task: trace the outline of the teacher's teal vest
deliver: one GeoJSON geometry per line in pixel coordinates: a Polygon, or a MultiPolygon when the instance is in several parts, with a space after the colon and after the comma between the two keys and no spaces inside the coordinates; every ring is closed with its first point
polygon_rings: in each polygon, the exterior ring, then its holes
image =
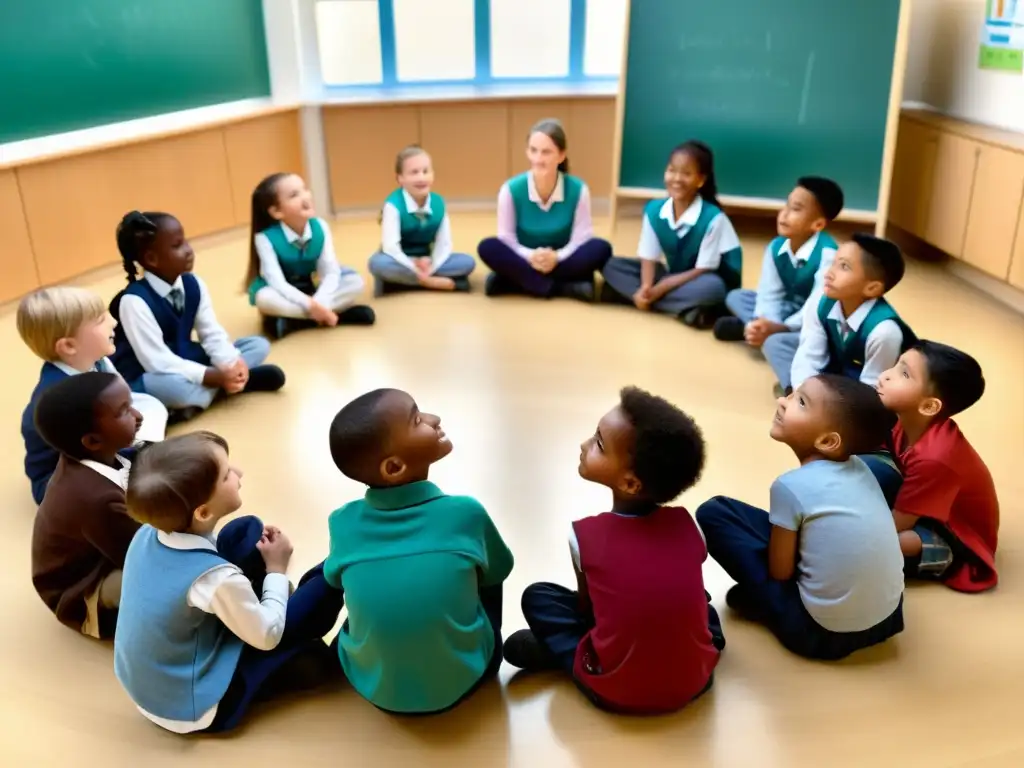
{"type": "Polygon", "coordinates": [[[837,300],[823,296],[817,309],[818,317],[826,333],[828,343],[829,361],[824,372],[838,374],[859,380],[864,366],[866,342],[871,333],[881,322],[892,320],[898,324],[903,334],[903,339],[900,349],[901,354],[911,347],[918,339],[910,328],[898,315],[889,303],[883,299],[878,299],[857,331],[851,331],[844,340],[839,322],[828,317],[837,300]]]}
{"type": "Polygon", "coordinates": [[[513,201],[516,218],[516,234],[518,242],[528,248],[544,248],[561,249],[570,242],[576,210],[583,187],[583,182],[576,177],[562,173],[563,185],[563,200],[552,204],[548,211],[543,210],[529,198],[528,172],[514,177],[508,181],[508,187],[513,201]]]}
{"type": "Polygon", "coordinates": [[[445,205],[442,197],[434,192],[429,193],[429,215],[424,212],[411,212],[407,209],[404,191],[400,188],[392,192],[385,201],[395,207],[399,213],[401,244],[402,251],[407,255],[413,257],[423,257],[431,254],[436,235],[445,216],[445,205]]]}
{"type": "MultiPolygon", "coordinates": [[[[322,225],[318,219],[314,218],[309,221],[311,235],[310,240],[300,246],[299,242],[290,242],[284,233],[283,224],[277,223],[261,233],[267,237],[274,250],[285,278],[287,282],[306,292],[312,293],[314,283],[313,278],[317,270],[317,263],[323,249],[325,237],[322,225]]],[[[255,306],[255,297],[258,291],[268,285],[262,276],[257,276],[250,285],[248,291],[250,304],[255,306]]]]}
{"type": "Polygon", "coordinates": [[[821,265],[822,253],[825,248],[837,249],[838,245],[831,235],[821,231],[817,237],[817,241],[808,260],[798,267],[794,266],[789,254],[780,251],[787,241],[786,237],[776,237],[769,246],[777,272],[785,290],[785,299],[788,303],[803,305],[814,290],[816,274],[821,265]]]}
{"type": "MultiPolygon", "coordinates": [[[[717,216],[724,215],[718,207],[706,201],[703,202],[697,222],[680,237],[677,230],[673,230],[667,221],[660,216],[660,212],[665,203],[665,198],[650,201],[645,207],[645,215],[657,238],[666,259],[668,271],[673,274],[679,274],[694,269],[699,253],[700,247],[709,227],[717,216]]],[[[723,279],[728,291],[740,287],[742,275],[742,249],[738,246],[721,255],[721,261],[716,273],[723,279]]]]}

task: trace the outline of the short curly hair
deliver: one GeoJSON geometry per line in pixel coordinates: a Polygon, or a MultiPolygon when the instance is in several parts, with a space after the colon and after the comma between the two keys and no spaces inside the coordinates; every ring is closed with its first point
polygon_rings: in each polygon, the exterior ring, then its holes
{"type": "Polygon", "coordinates": [[[705,443],[701,430],[691,417],[668,401],[636,387],[624,387],[620,393],[620,407],[635,431],[635,440],[632,453],[634,473],[641,484],[644,496],[659,504],[668,502],[699,481],[705,462],[705,443]]]}

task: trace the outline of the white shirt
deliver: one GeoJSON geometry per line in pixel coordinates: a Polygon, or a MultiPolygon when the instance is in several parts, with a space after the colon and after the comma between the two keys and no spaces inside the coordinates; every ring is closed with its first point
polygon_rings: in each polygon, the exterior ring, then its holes
{"type": "MultiPolygon", "coordinates": [[[[264,579],[262,600],[255,595],[251,584],[238,567],[226,561],[204,573],[192,584],[187,596],[188,605],[202,611],[213,614],[233,633],[246,644],[265,651],[276,648],[284,630],[290,586],[285,574],[268,573],[264,579]]],[[[218,705],[214,705],[195,721],[181,721],[158,717],[138,707],[142,714],[157,725],[176,733],[190,733],[208,728],[214,720],[218,705]]],[[[204,549],[216,552],[215,536],[208,538],[194,534],[157,532],[158,542],[168,547],[180,550],[204,549]]]]}
{"type": "MultiPolygon", "coordinates": [[[[795,390],[806,380],[822,372],[829,363],[828,336],[816,312],[822,295],[815,292],[806,304],[799,344],[791,369],[792,386],[795,390]]],[[[903,333],[896,321],[886,320],[877,324],[865,341],[865,359],[859,381],[875,387],[882,373],[896,364],[903,342],[903,333]]],[[[877,300],[872,299],[865,302],[846,319],[841,304],[838,300],[832,308],[827,319],[838,321],[845,332],[857,332],[877,300]]]]}
{"type": "MultiPolygon", "coordinates": [[[[382,228],[382,252],[390,256],[411,270],[416,271],[409,256],[404,253],[401,246],[400,212],[392,203],[386,202],[383,207],[381,224],[382,228]]],[[[446,212],[436,233],[431,254],[432,263],[431,274],[435,273],[452,254],[452,241],[450,220],[446,212]]],[[[418,205],[412,196],[403,188],[402,193],[407,211],[411,214],[423,213],[427,216],[432,215],[429,193],[422,207],[418,205]]]]}
{"type": "MultiPolygon", "coordinates": [[[[593,229],[590,192],[586,184],[582,184],[573,220],[573,225],[569,242],[563,247],[556,251],[557,261],[563,261],[573,254],[584,243],[593,238],[593,229]]],[[[536,249],[527,247],[518,242],[516,231],[515,205],[507,182],[499,189],[497,219],[497,237],[523,258],[528,259],[536,249]]],[[[555,187],[547,201],[543,201],[537,189],[532,172],[527,174],[528,199],[546,213],[553,205],[565,201],[564,174],[559,171],[555,187]]]]}
{"type": "MultiPolygon", "coordinates": [[[[102,357],[95,365],[89,372],[95,371],[119,375],[119,373],[107,357],[102,357]]],[[[53,361],[53,365],[70,377],[83,373],[83,372],[61,361],[53,361]]]]}
{"type": "Polygon", "coordinates": [[[115,458],[121,465],[120,469],[87,459],[79,461],[82,465],[91,469],[112,482],[123,490],[127,490],[128,479],[131,466],[131,462],[120,455],[116,455],[115,458]]]}
{"type": "MultiPolygon", "coordinates": [[[[325,306],[329,306],[333,295],[337,292],[341,270],[334,250],[331,230],[328,224],[321,219],[317,219],[323,231],[324,237],[323,246],[317,262],[318,286],[312,298],[288,282],[283,273],[276,253],[270,241],[263,232],[257,233],[254,238],[254,243],[260,264],[260,274],[268,285],[289,301],[308,311],[312,299],[325,306]]],[[[306,243],[312,238],[312,226],[308,221],[303,232],[300,236],[282,222],[281,227],[288,243],[306,243]]]]}
{"type": "MultiPolygon", "coordinates": [[[[119,312],[121,324],[134,353],[145,371],[153,373],[177,374],[196,384],[202,384],[206,371],[206,365],[177,356],[165,343],[158,322],[143,298],[125,293],[120,302],[119,312]]],[[[240,355],[227,333],[217,320],[207,288],[199,276],[194,276],[198,284],[200,296],[194,327],[198,340],[214,366],[221,368],[229,366],[239,359],[240,355]]],[[[180,275],[171,286],[153,273],[146,273],[143,277],[160,297],[166,300],[172,289],[176,288],[183,291],[183,283],[180,275]]]]}
{"type": "MultiPolygon", "coordinates": [[[[731,222],[723,212],[712,220],[701,243],[694,269],[717,270],[721,263],[721,255],[740,246],[740,242],[731,222]]],[[[703,205],[703,199],[698,196],[677,220],[674,216],[674,207],[672,198],[666,200],[659,213],[659,218],[664,219],[680,239],[686,235],[698,221],[703,205]]],[[[646,216],[643,216],[641,233],[636,253],[640,259],[665,263],[666,259],[657,236],[646,216]]]]}
{"type": "MultiPolygon", "coordinates": [[[[785,318],[782,317],[784,297],[786,289],[779,274],[770,245],[766,248],[756,295],[754,317],[784,323],[790,330],[797,331],[802,327],[804,310],[810,304],[810,297],[801,308],[785,318]]],[[[821,233],[817,233],[794,253],[789,238],[785,241],[780,250],[780,254],[787,254],[794,268],[798,268],[811,258],[821,233]]],[[[811,296],[820,292],[824,277],[835,257],[836,249],[827,247],[822,249],[820,265],[814,276],[814,286],[811,296]]]]}

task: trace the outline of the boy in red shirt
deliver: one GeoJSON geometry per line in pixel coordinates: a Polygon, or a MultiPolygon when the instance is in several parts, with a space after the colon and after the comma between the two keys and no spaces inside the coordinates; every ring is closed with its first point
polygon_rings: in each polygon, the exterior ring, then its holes
{"type": "Polygon", "coordinates": [[[570,534],[570,548],[578,583],[578,592],[550,583],[533,584],[523,592],[522,607],[529,629],[516,632],[505,641],[504,658],[512,665],[529,670],[560,669],[572,675],[578,687],[600,708],[626,713],[651,714],[678,710],[708,689],[725,640],[718,617],[703,586],[702,565],[708,553],[700,530],[686,508],[663,506],[698,481],[706,455],[701,431],[690,417],[666,401],[631,386],[620,391],[620,403],[600,420],[596,432],[581,445],[579,472],[583,478],[608,487],[612,493],[612,511],[574,522],[570,534]]]}
{"type": "Polygon", "coordinates": [[[901,356],[895,366],[881,375],[877,389],[884,405],[900,417],[892,435],[895,452],[905,478],[895,502],[893,513],[906,563],[907,576],[936,579],[961,592],[980,592],[996,586],[997,580],[994,558],[998,540],[999,508],[993,481],[988,469],[951,417],[973,405],[984,393],[985,383],[979,363],[967,354],[941,343],[921,340],[901,356]]]}

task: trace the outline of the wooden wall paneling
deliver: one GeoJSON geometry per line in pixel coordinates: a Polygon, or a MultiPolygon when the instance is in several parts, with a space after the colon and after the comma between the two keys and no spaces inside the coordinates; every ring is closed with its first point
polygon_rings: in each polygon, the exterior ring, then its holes
{"type": "MultiPolygon", "coordinates": [[[[612,194],[612,167],[609,161],[613,148],[615,129],[615,100],[607,98],[580,98],[569,103],[569,124],[572,130],[569,136],[571,171],[586,181],[593,197],[606,198],[612,194]]],[[[671,148],[665,148],[666,155],[671,148]]]]}
{"type": "Polygon", "coordinates": [[[526,145],[529,130],[538,121],[547,118],[556,118],[562,122],[567,134],[569,149],[570,164],[574,173],[576,172],[574,165],[577,139],[577,131],[571,120],[571,101],[562,99],[525,99],[508,101],[509,118],[508,165],[507,177],[518,174],[529,168],[525,155],[526,145]]]}
{"type": "Polygon", "coordinates": [[[3,277],[0,281],[0,302],[6,302],[17,298],[39,287],[39,280],[15,170],[0,170],[0,230],[4,235],[4,242],[0,254],[0,267],[3,277]]]}
{"type": "MultiPolygon", "coordinates": [[[[381,206],[386,196],[396,185],[393,170],[395,156],[405,146],[412,143],[421,143],[419,107],[413,105],[391,106],[325,106],[322,110],[323,127],[328,160],[332,200],[335,210],[346,208],[372,208],[381,206]]],[[[457,144],[463,137],[457,136],[448,140],[457,144]]],[[[450,194],[442,185],[438,188],[444,194],[450,194]]]]}
{"type": "Polygon", "coordinates": [[[435,167],[437,191],[445,197],[454,200],[472,200],[495,199],[501,183],[508,177],[509,139],[509,108],[506,102],[479,101],[420,104],[421,143],[431,153],[435,167]]]}
{"type": "Polygon", "coordinates": [[[994,277],[1007,280],[1024,193],[1024,154],[983,144],[979,155],[963,253],[964,261],[994,277]]]}
{"type": "Polygon", "coordinates": [[[17,171],[25,207],[25,215],[33,243],[41,284],[53,284],[119,260],[114,235],[119,218],[132,209],[167,211],[180,219],[188,236],[195,237],[232,227],[235,221],[223,139],[220,127],[22,167],[17,171]]]}
{"type": "Polygon", "coordinates": [[[1014,249],[1008,275],[1008,279],[1011,285],[1023,291],[1024,291],[1024,206],[1022,206],[1019,216],[1014,249]]]}
{"type": "Polygon", "coordinates": [[[980,147],[979,143],[951,134],[942,133],[939,137],[926,227],[922,235],[924,240],[956,258],[961,258],[974,183],[974,178],[980,147]]]}
{"type": "Polygon", "coordinates": [[[938,136],[938,131],[931,127],[922,125],[905,117],[900,123],[893,174],[888,215],[892,222],[906,231],[923,239],[927,220],[927,213],[930,206],[938,136]]]}
{"type": "Polygon", "coordinates": [[[224,139],[233,204],[235,225],[241,225],[250,223],[252,191],[262,178],[276,172],[288,172],[305,175],[298,110],[270,115],[225,126],[222,130],[224,139]]]}

